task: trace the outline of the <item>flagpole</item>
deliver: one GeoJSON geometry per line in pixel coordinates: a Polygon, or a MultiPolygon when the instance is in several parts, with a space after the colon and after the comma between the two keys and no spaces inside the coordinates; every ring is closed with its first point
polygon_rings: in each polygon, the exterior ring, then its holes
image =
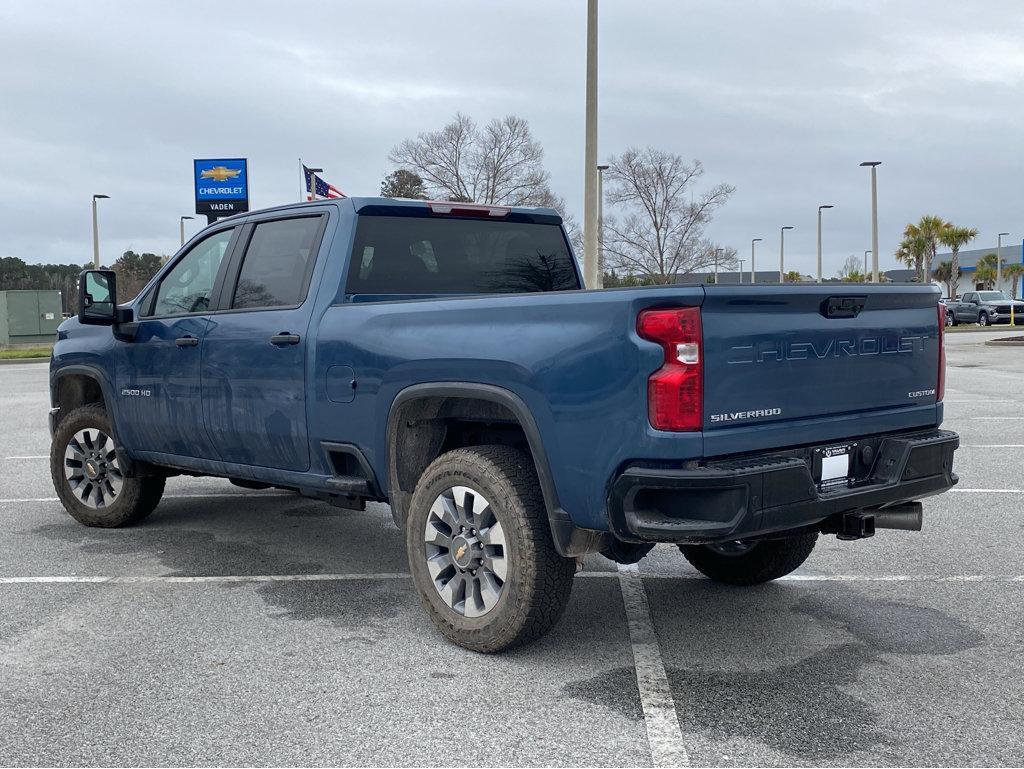
{"type": "Polygon", "coordinates": [[[305,184],[306,182],[305,177],[304,168],[301,157],[299,157],[300,173],[300,190],[299,203],[304,202],[305,198],[305,184]]]}

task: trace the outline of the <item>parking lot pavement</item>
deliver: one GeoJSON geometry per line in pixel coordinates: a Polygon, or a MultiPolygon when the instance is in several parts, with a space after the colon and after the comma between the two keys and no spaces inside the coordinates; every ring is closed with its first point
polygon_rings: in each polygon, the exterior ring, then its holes
{"type": "Polygon", "coordinates": [[[641,564],[639,604],[631,577],[596,555],[588,559],[563,622],[542,642],[509,654],[486,658],[440,641],[418,604],[407,576],[401,537],[383,504],[356,514],[280,492],[247,492],[215,479],[172,479],[158,511],[136,528],[106,531],[80,527],[56,503],[48,475],[46,365],[0,366],[0,409],[7,439],[0,466],[0,764],[633,765],[687,761],[694,765],[1020,765],[1024,716],[1018,687],[1024,678],[1021,619],[1024,608],[1024,394],[1024,349],[983,347],[996,332],[948,334],[946,426],[961,433],[958,490],[926,501],[924,533],[888,532],[851,544],[824,537],[805,566],[789,579],[747,590],[722,587],[699,578],[673,547],[659,547],[641,564]]]}

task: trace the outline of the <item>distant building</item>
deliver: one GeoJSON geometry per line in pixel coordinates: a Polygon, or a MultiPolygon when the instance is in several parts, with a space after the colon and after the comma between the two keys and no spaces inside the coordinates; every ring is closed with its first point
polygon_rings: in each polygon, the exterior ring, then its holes
{"type": "MultiPolygon", "coordinates": [[[[682,284],[715,283],[715,272],[711,272],[699,272],[683,273],[676,275],[675,283],[682,284]]],[[[742,271],[742,281],[739,271],[734,271],[719,270],[716,281],[720,284],[751,284],[751,275],[749,270],[742,271]]],[[[759,284],[779,284],[779,270],[758,270],[755,274],[755,282],[759,284]]],[[[802,281],[813,281],[811,276],[801,275],[802,281]]]]}
{"type": "MultiPolygon", "coordinates": [[[[995,245],[986,248],[966,250],[961,250],[958,254],[958,260],[961,272],[961,277],[959,287],[960,292],[976,288],[976,282],[973,274],[977,267],[978,261],[986,255],[997,253],[997,247],[995,245]]],[[[1003,245],[1002,254],[1004,264],[1024,263],[1024,244],[1018,243],[1012,243],[1003,245]]],[[[932,265],[933,270],[939,263],[952,260],[951,252],[937,253],[932,265]]],[[[1010,293],[1012,286],[1012,281],[1005,277],[997,288],[1010,293]]],[[[1018,295],[1022,292],[1018,280],[1018,295]]]]}

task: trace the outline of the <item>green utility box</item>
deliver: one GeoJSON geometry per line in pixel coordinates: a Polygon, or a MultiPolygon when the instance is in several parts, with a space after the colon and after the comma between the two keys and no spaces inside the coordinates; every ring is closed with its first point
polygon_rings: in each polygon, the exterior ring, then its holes
{"type": "Polygon", "coordinates": [[[8,290],[0,292],[0,346],[51,344],[56,341],[56,329],[62,321],[62,301],[61,292],[54,290],[8,290]]]}

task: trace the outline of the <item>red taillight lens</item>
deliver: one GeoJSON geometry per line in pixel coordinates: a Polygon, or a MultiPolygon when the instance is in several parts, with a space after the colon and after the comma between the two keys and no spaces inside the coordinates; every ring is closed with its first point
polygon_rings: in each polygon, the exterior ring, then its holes
{"type": "Polygon", "coordinates": [[[703,369],[701,349],[702,335],[700,309],[696,307],[648,310],[640,313],[637,320],[637,332],[642,338],[661,344],[665,352],[664,362],[661,368],[651,375],[648,382],[648,402],[650,423],[655,429],[669,431],[701,431],[703,424],[703,369]]]}
{"type": "Polygon", "coordinates": [[[944,397],[944,393],[946,360],[944,346],[944,331],[946,319],[946,311],[944,305],[940,302],[938,305],[938,343],[939,347],[937,384],[936,391],[936,401],[942,401],[944,397]]]}

